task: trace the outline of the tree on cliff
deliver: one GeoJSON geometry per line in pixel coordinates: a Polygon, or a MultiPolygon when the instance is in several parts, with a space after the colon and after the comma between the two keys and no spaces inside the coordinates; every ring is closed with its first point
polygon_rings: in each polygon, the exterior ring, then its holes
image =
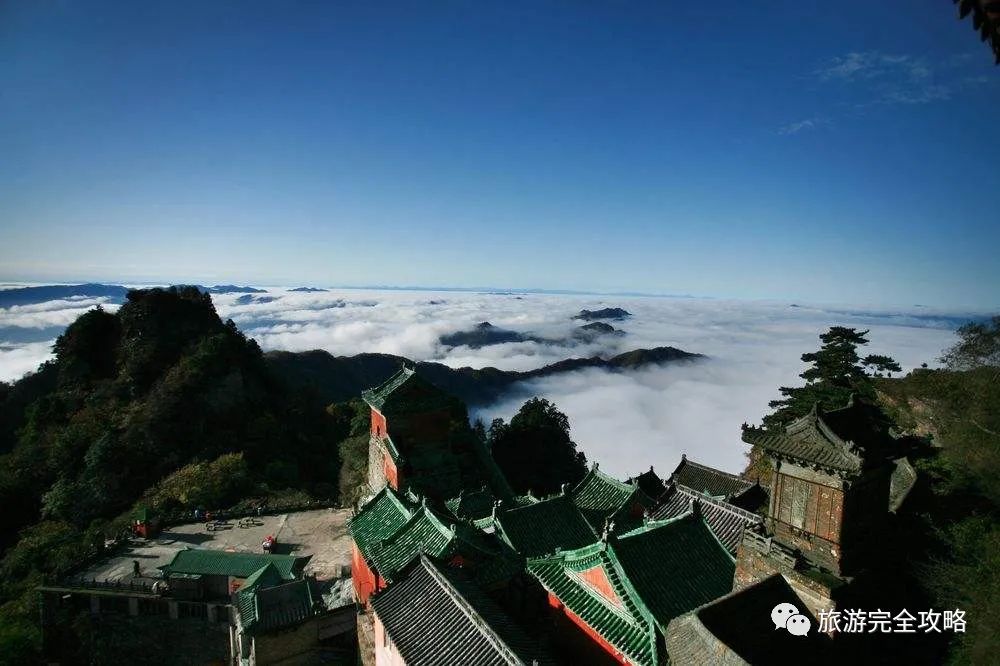
{"type": "Polygon", "coordinates": [[[502,419],[495,419],[489,429],[487,437],[493,457],[516,493],[525,493],[531,491],[537,494],[547,494],[559,490],[563,483],[576,484],[587,472],[586,458],[576,447],[570,436],[569,419],[553,404],[547,400],[535,397],[527,401],[507,425],[502,419]]]}
{"type": "Polygon", "coordinates": [[[1000,315],[996,315],[986,322],[969,322],[956,330],[960,340],[947,350],[940,360],[951,370],[969,370],[980,367],[1000,368],[1000,315]]]}
{"type": "Polygon", "coordinates": [[[882,355],[869,355],[862,359],[858,353],[858,347],[868,344],[868,332],[846,327],[835,326],[819,336],[823,344],[818,351],[802,354],[802,360],[811,365],[799,376],[807,381],[803,387],[779,387],[782,398],[768,403],[776,411],[764,417],[763,424],[766,428],[780,427],[795,419],[808,413],[817,402],[823,409],[835,409],[845,406],[852,394],[864,400],[874,401],[875,389],[868,371],[873,375],[901,371],[899,364],[890,357],[882,355]]]}

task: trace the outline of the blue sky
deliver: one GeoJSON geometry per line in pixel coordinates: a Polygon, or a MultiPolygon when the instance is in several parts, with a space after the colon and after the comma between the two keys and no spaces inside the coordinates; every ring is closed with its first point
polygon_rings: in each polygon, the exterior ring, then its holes
{"type": "Polygon", "coordinates": [[[1000,188],[1000,138],[994,123],[1000,103],[1000,70],[949,2],[713,3],[575,2],[290,3],[228,2],[117,3],[14,0],[0,6],[0,278],[10,280],[200,281],[281,284],[537,287],[990,308],[1000,306],[1000,213],[993,193],[1000,188]]]}

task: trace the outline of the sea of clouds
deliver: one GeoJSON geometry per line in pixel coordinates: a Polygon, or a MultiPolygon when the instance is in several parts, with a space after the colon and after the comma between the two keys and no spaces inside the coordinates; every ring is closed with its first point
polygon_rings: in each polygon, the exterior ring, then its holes
{"type": "MultiPolygon", "coordinates": [[[[513,415],[526,398],[537,395],[550,399],[570,417],[573,438],[588,457],[610,473],[625,477],[655,466],[665,477],[684,453],[700,461],[734,471],[743,468],[745,447],[740,440],[740,424],[759,421],[780,385],[797,385],[802,368],[801,354],[819,347],[818,335],[834,324],[870,329],[868,352],[890,354],[908,370],[926,362],[933,367],[966,315],[918,307],[897,310],[719,299],[341,289],[311,294],[269,287],[265,295],[217,294],[212,296],[221,317],[231,318],[266,350],[304,351],[320,348],[336,355],[379,352],[459,366],[528,370],[567,358],[599,355],[605,358],[631,349],[671,346],[708,355],[704,361],[667,365],[622,373],[584,370],[521,383],[495,404],[470,406],[472,415],[486,420],[513,415]],[[483,321],[546,341],[511,342],[477,348],[447,346],[439,342],[442,335],[468,329],[483,321]],[[572,334],[584,322],[572,318],[583,308],[623,307],[634,316],[612,324],[627,334],[581,341],[572,334]]],[[[78,315],[97,304],[114,311],[117,305],[105,299],[79,298],[0,308],[0,380],[13,381],[49,357],[53,338],[78,315]]]]}

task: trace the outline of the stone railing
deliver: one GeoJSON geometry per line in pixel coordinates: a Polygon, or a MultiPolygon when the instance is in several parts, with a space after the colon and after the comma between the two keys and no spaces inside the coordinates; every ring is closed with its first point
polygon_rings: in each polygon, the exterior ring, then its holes
{"type": "Polygon", "coordinates": [[[303,502],[273,502],[263,506],[262,509],[251,508],[220,510],[201,510],[197,518],[192,510],[165,512],[159,516],[162,526],[171,526],[206,521],[206,514],[210,514],[213,520],[228,520],[246,517],[265,516],[329,508],[339,508],[338,504],[328,498],[303,502]]]}
{"type": "Polygon", "coordinates": [[[770,557],[779,563],[793,569],[797,566],[798,559],[793,551],[780,543],[774,541],[772,537],[767,537],[751,530],[745,530],[743,538],[743,546],[754,550],[770,557]]]}
{"type": "Polygon", "coordinates": [[[126,593],[135,593],[158,594],[153,582],[147,582],[131,580],[127,581],[115,580],[101,580],[78,577],[64,579],[52,587],[114,591],[126,593]]]}

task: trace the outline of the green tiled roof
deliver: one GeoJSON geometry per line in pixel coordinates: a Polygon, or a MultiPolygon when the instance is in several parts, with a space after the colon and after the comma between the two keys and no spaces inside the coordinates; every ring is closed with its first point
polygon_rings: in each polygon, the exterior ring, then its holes
{"type": "Polygon", "coordinates": [[[378,410],[383,408],[388,397],[396,390],[405,384],[411,377],[415,376],[415,371],[403,365],[398,372],[383,383],[373,388],[362,391],[362,398],[372,407],[378,410]]]}
{"type": "Polygon", "coordinates": [[[270,585],[258,584],[249,589],[241,589],[237,594],[237,607],[240,617],[240,623],[244,630],[252,634],[283,628],[297,623],[312,616],[313,612],[313,599],[308,579],[300,579],[289,582],[270,585]]]}
{"type": "Polygon", "coordinates": [[[370,558],[375,545],[390,538],[399,531],[412,515],[412,509],[387,485],[367,503],[361,509],[358,514],[350,520],[349,529],[359,550],[366,559],[370,558]]]}
{"type": "Polygon", "coordinates": [[[512,557],[503,553],[495,539],[464,523],[458,522],[449,523],[430,508],[422,505],[391,537],[374,545],[367,559],[384,579],[391,582],[414,557],[422,553],[434,558],[447,559],[456,554],[475,561],[476,577],[482,584],[489,584],[506,578],[512,575],[517,566],[512,557]]]}
{"type": "MultiPolygon", "coordinates": [[[[573,490],[570,494],[574,502],[593,529],[599,532],[603,531],[605,523],[609,518],[614,519],[620,517],[628,520],[628,516],[618,516],[620,510],[628,508],[635,497],[644,505],[649,506],[652,502],[643,495],[637,486],[622,482],[601,472],[595,465],[573,490]]],[[[624,527],[617,524],[618,528],[624,527]]]]}
{"type": "Polygon", "coordinates": [[[627,480],[627,484],[637,485],[646,496],[652,499],[657,499],[665,492],[666,488],[665,482],[658,476],[651,465],[649,470],[627,480]]]}
{"type": "Polygon", "coordinates": [[[376,545],[372,550],[369,560],[383,578],[392,581],[401,569],[419,553],[424,553],[434,557],[443,557],[448,554],[456,536],[449,527],[436,517],[430,509],[421,506],[413,515],[394,535],[376,545]]]}
{"type": "Polygon", "coordinates": [[[278,584],[282,582],[283,578],[274,564],[269,562],[263,567],[246,578],[240,590],[241,591],[250,590],[259,585],[269,586],[278,584]]]}
{"type": "Polygon", "coordinates": [[[166,575],[177,574],[224,575],[240,578],[247,578],[268,564],[272,564],[283,579],[290,580],[303,568],[309,557],[297,557],[289,555],[277,555],[246,553],[237,553],[205,549],[186,549],[177,552],[171,562],[159,567],[166,575]]]}
{"type": "Polygon", "coordinates": [[[546,589],[559,599],[569,610],[597,632],[633,663],[642,666],[651,666],[658,663],[653,618],[637,599],[634,593],[618,573],[604,543],[599,542],[590,546],[547,558],[528,560],[528,569],[546,589]],[[598,566],[602,568],[621,604],[617,605],[606,599],[583,581],[578,574],[598,566]]]}
{"type": "Polygon", "coordinates": [[[662,628],[673,618],[730,592],[735,571],[734,559],[701,517],[694,513],[663,522],[653,521],[642,527],[612,539],[610,550],[642,601],[662,628]]]}
{"type": "Polygon", "coordinates": [[[494,504],[497,498],[492,492],[484,488],[479,490],[467,491],[461,491],[459,495],[445,502],[446,507],[455,517],[461,520],[479,520],[489,517],[492,513],[494,504]]]}
{"type": "Polygon", "coordinates": [[[530,493],[526,495],[518,495],[513,498],[514,503],[518,506],[525,506],[537,503],[541,501],[530,493]]]}
{"type": "Polygon", "coordinates": [[[568,496],[558,495],[529,505],[498,512],[496,519],[500,534],[515,551],[528,559],[553,554],[557,549],[573,550],[595,542],[598,536],[568,496]]]}
{"type": "Polygon", "coordinates": [[[655,640],[657,625],[662,631],[671,619],[730,592],[735,567],[733,559],[699,516],[688,514],[670,521],[654,521],[627,533],[574,550],[547,557],[528,560],[528,570],[571,611],[634,663],[643,665],[660,663],[655,640]],[[601,568],[620,603],[614,603],[595,590],[580,574],[596,567],[601,568]]]}

